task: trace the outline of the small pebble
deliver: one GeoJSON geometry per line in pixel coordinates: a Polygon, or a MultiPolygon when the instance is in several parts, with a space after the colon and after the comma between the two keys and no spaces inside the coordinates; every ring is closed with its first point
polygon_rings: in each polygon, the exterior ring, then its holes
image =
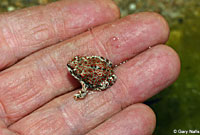
{"type": "Polygon", "coordinates": [[[136,4],[132,3],[129,5],[129,10],[136,10],[136,4]]]}
{"type": "Polygon", "coordinates": [[[15,10],[16,8],[14,6],[10,6],[7,8],[7,12],[8,10],[10,12],[15,10]]]}

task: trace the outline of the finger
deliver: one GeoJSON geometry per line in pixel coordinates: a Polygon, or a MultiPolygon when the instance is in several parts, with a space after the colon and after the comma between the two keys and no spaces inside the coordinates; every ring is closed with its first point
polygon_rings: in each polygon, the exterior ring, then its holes
{"type": "Polygon", "coordinates": [[[160,15],[153,13],[142,13],[130,16],[129,16],[116,22],[99,27],[90,32],[85,33],[67,41],[40,51],[25,59],[16,65],[0,74],[0,99],[2,106],[0,112],[1,116],[7,124],[14,122],[55,97],[59,95],[73,90],[79,86],[77,82],[69,73],[66,68],[67,62],[77,55],[101,55],[111,60],[115,64],[122,62],[122,60],[128,59],[151,46],[167,40],[169,31],[166,23],[160,15]],[[115,35],[119,37],[117,41],[112,40],[115,35]],[[100,38],[101,34],[104,38],[100,38]],[[116,28],[120,27],[120,29],[116,28]]]}
{"type": "Polygon", "coordinates": [[[155,127],[156,121],[155,115],[153,111],[147,106],[143,104],[135,104],[131,106],[129,106],[129,107],[113,116],[108,120],[85,135],[152,135],[153,132],[155,127]]]}
{"type": "Polygon", "coordinates": [[[73,96],[77,91],[72,92],[63,96],[59,97],[35,112],[20,120],[11,126],[12,130],[19,132],[23,134],[29,135],[29,133],[40,134],[44,131],[48,131],[44,134],[68,134],[73,135],[82,134],[86,133],[122,109],[132,104],[144,101],[157,93],[162,89],[170,85],[177,77],[179,73],[180,67],[179,59],[176,53],[170,48],[166,46],[160,45],[152,48],[135,57],[135,58],[120,66],[116,69],[116,74],[118,78],[117,82],[109,89],[103,92],[99,92],[94,94],[88,95],[84,100],[78,101],[73,100],[73,96]]]}
{"type": "Polygon", "coordinates": [[[56,43],[78,34],[92,27],[108,22],[112,21],[119,17],[119,12],[117,6],[110,0],[65,0],[57,2],[45,6],[41,6],[29,8],[21,10],[14,12],[4,14],[0,16],[0,55],[1,53],[0,62],[0,69],[4,68],[14,63],[18,60],[40,49],[56,43]]]}
{"type": "Polygon", "coordinates": [[[0,120],[0,135],[20,135],[8,129],[4,123],[0,120]]]}

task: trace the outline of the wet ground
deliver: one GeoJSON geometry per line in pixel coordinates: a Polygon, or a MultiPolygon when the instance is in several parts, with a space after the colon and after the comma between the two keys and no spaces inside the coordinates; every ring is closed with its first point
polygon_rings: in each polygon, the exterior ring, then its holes
{"type": "MultiPolygon", "coordinates": [[[[148,100],[146,103],[150,105],[155,112],[157,116],[157,126],[154,135],[169,135],[173,134],[173,129],[190,130],[200,130],[200,115],[199,117],[200,109],[200,0],[114,0],[119,6],[121,10],[122,16],[125,16],[132,13],[143,11],[155,11],[160,13],[166,18],[170,25],[171,30],[171,34],[169,40],[167,44],[169,45],[177,51],[181,59],[182,64],[181,73],[179,79],[172,85],[159,94],[148,100]]],[[[12,11],[18,9],[30,6],[42,4],[46,4],[55,0],[0,0],[0,12],[12,11]]]]}

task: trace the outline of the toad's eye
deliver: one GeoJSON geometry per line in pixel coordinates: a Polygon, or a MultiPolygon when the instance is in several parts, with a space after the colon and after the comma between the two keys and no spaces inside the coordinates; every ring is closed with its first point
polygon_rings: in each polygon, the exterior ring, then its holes
{"type": "Polygon", "coordinates": [[[73,69],[73,67],[69,64],[67,64],[67,67],[71,69],[73,69]]]}

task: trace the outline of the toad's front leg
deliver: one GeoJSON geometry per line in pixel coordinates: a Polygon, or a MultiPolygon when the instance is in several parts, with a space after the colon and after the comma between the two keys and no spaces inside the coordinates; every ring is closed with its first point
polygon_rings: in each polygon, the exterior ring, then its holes
{"type": "Polygon", "coordinates": [[[83,99],[87,96],[88,92],[87,87],[84,82],[80,81],[82,82],[80,82],[82,86],[82,90],[80,90],[76,95],[75,93],[74,98],[75,100],[82,99],[83,99]]]}

